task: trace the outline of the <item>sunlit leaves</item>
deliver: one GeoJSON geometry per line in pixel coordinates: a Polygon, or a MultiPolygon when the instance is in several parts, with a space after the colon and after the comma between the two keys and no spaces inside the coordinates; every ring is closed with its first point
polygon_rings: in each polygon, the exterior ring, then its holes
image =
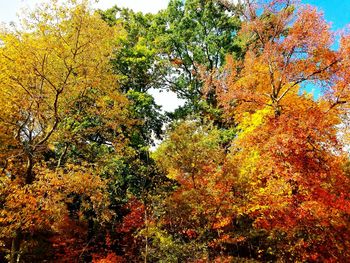
{"type": "Polygon", "coordinates": [[[90,9],[87,1],[71,1],[61,4],[54,2],[40,7],[32,14],[28,16],[21,28],[1,32],[0,38],[3,44],[0,49],[0,84],[1,170],[1,240],[12,239],[11,262],[18,261],[20,255],[32,241],[37,239],[36,235],[43,231],[65,236],[62,225],[66,223],[75,226],[82,222],[88,221],[89,225],[81,227],[85,233],[94,221],[101,225],[110,220],[113,214],[109,209],[108,183],[100,178],[101,168],[93,164],[97,160],[117,152],[123,140],[121,125],[127,126],[133,122],[127,120],[127,98],[120,93],[116,87],[117,77],[112,73],[110,59],[113,51],[118,47],[115,39],[119,29],[109,27],[99,16],[90,9]],[[24,237],[28,240],[22,243],[24,237]]]}
{"type": "Polygon", "coordinates": [[[342,51],[333,51],[330,47],[333,39],[328,26],[318,12],[309,6],[294,13],[289,1],[281,1],[262,7],[262,16],[257,16],[255,7],[247,6],[248,19],[241,32],[257,39],[250,45],[243,61],[239,61],[229,58],[225,73],[217,76],[225,78],[218,86],[218,95],[228,118],[236,117],[240,122],[237,139],[232,145],[228,160],[237,170],[237,185],[242,189],[240,213],[247,215],[252,219],[254,228],[268,230],[271,237],[278,233],[284,236],[277,242],[277,248],[289,250],[280,252],[282,257],[298,260],[330,260],[334,258],[346,258],[343,240],[348,240],[348,233],[342,233],[349,223],[349,196],[348,179],[344,174],[342,167],[347,158],[337,137],[338,127],[342,120],[342,113],[348,104],[346,87],[348,83],[342,72],[348,58],[342,51]],[[326,95],[318,101],[314,101],[307,94],[299,92],[300,84],[306,81],[329,84],[322,86],[326,95]],[[306,241],[303,246],[290,246],[290,242],[306,241]],[[333,242],[338,245],[325,247],[327,243],[333,242]]]}

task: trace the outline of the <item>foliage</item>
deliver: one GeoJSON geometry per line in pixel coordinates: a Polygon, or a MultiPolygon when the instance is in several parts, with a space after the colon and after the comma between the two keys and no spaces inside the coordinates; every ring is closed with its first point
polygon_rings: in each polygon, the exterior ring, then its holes
{"type": "Polygon", "coordinates": [[[149,14],[136,13],[128,9],[121,9],[116,6],[112,8],[100,13],[102,18],[112,26],[118,26],[124,29],[123,34],[120,34],[116,39],[121,48],[115,50],[111,62],[114,72],[119,76],[118,83],[122,91],[125,93],[132,103],[130,107],[130,111],[134,118],[140,120],[140,125],[132,133],[130,138],[134,148],[141,148],[153,143],[154,139],[160,139],[162,134],[162,128],[165,118],[160,111],[160,107],[155,102],[152,96],[147,93],[150,89],[162,84],[159,83],[160,74],[158,73],[161,69],[155,66],[155,57],[158,51],[150,44],[149,37],[151,24],[153,23],[153,15],[149,14]]]}
{"type": "Polygon", "coordinates": [[[112,25],[121,25],[127,30],[127,35],[119,40],[124,47],[115,53],[113,64],[116,72],[122,76],[122,86],[127,91],[131,89],[144,92],[152,88],[174,91],[178,97],[187,100],[187,105],[170,116],[176,119],[190,115],[193,111],[198,114],[202,111],[216,105],[215,95],[212,90],[203,91],[202,86],[203,81],[202,75],[220,67],[224,64],[225,57],[227,53],[240,56],[243,45],[235,38],[240,25],[239,15],[237,13],[238,7],[215,0],[190,0],[186,1],[174,0],[169,3],[168,7],[155,15],[149,14],[144,15],[116,7],[110,9],[102,13],[102,18],[112,25]],[[208,99],[203,99],[205,94],[208,99]]]}
{"type": "MultiPolygon", "coordinates": [[[[283,260],[302,261],[319,261],[346,260],[349,237],[349,197],[348,180],[342,168],[347,159],[337,138],[337,126],[341,121],[341,115],[347,107],[348,89],[338,88],[346,84],[345,79],[338,76],[343,74],[348,58],[343,52],[343,45],[338,52],[331,49],[332,37],[328,26],[320,14],[314,8],[306,7],[295,13],[290,1],[268,2],[263,8],[261,17],[252,5],[248,5],[247,12],[248,21],[244,25],[241,33],[257,40],[250,45],[243,62],[230,58],[226,70],[226,76],[217,86],[219,97],[228,118],[235,118],[240,121],[239,129],[241,131],[231,148],[230,159],[231,165],[236,167],[238,171],[237,184],[244,191],[239,197],[243,205],[239,210],[240,214],[250,216],[253,228],[267,230],[269,240],[277,240],[275,251],[283,260]],[[326,95],[317,101],[312,100],[309,95],[300,92],[300,86],[307,81],[318,83],[328,82],[323,88],[326,95]]],[[[347,37],[343,37],[342,43],[347,43],[347,37]]]]}
{"type": "Polygon", "coordinates": [[[338,49],[334,48],[335,36],[319,11],[290,0],[250,1],[238,5],[222,0],[171,0],[167,8],[155,14],[143,14],[116,7],[103,11],[92,11],[89,1],[70,0],[63,3],[53,0],[27,16],[20,28],[1,29],[0,39],[0,262],[305,262],[347,262],[350,257],[350,213],[349,108],[350,36],[344,33],[341,37],[338,49]],[[153,88],[171,90],[188,101],[186,106],[165,116],[149,92],[153,88]],[[306,91],[310,85],[321,90],[321,98],[315,99],[306,91]],[[168,121],[167,133],[162,134],[168,121]]]}
{"type": "Polygon", "coordinates": [[[241,45],[236,38],[236,35],[240,25],[240,21],[235,7],[226,5],[223,2],[214,0],[190,0],[186,1],[174,0],[169,3],[167,10],[161,11],[155,18],[153,29],[155,30],[154,37],[154,44],[160,54],[159,58],[160,62],[166,71],[164,77],[164,83],[168,89],[173,90],[179,97],[188,100],[186,115],[194,111],[202,110],[200,103],[203,96],[207,95],[207,102],[211,106],[216,106],[215,95],[210,90],[205,91],[201,88],[203,80],[201,76],[221,67],[224,63],[226,53],[239,57],[241,53],[241,45]]]}
{"type": "Polygon", "coordinates": [[[101,214],[103,206],[107,210],[109,201],[106,197],[106,183],[98,176],[100,168],[92,165],[101,154],[96,152],[96,147],[103,148],[103,153],[108,153],[122,145],[123,138],[119,136],[122,123],[126,128],[129,124],[126,112],[127,99],[114,88],[116,77],[112,73],[109,61],[112,51],[116,46],[114,42],[116,28],[111,28],[89,9],[86,2],[76,3],[74,1],[62,6],[54,2],[43,6],[26,19],[21,30],[5,31],[1,34],[2,46],[0,50],[1,68],[0,80],[1,90],[1,156],[2,160],[1,183],[1,238],[6,243],[12,239],[12,247],[10,253],[10,261],[14,262],[26,258],[24,241],[35,241],[35,234],[43,230],[55,232],[66,215],[88,220],[91,224],[95,220],[101,223],[107,220],[106,215],[101,214]]]}
{"type": "Polygon", "coordinates": [[[160,208],[162,217],[155,221],[161,232],[156,232],[155,237],[160,240],[153,245],[163,246],[162,239],[157,235],[169,235],[164,239],[174,243],[175,249],[183,252],[172,252],[173,260],[196,259],[208,257],[208,252],[212,247],[219,246],[221,241],[224,237],[222,233],[224,228],[229,228],[234,214],[234,202],[231,190],[233,183],[233,176],[226,173],[223,167],[225,159],[224,141],[222,134],[226,131],[221,131],[210,125],[201,125],[197,120],[190,120],[178,124],[155,153],[155,158],[171,179],[176,180],[178,185],[172,194],[162,202],[160,208]]]}

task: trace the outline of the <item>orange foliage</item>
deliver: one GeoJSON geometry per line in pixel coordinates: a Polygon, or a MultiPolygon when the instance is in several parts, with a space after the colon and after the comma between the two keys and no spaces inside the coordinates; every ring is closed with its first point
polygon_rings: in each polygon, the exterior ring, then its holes
{"type": "Polygon", "coordinates": [[[181,124],[171,133],[170,137],[161,147],[157,153],[157,157],[170,178],[176,180],[179,185],[175,191],[163,202],[164,206],[164,214],[161,219],[161,223],[169,232],[180,234],[186,240],[202,240],[208,245],[215,243],[219,245],[220,234],[223,230],[231,228],[234,215],[234,202],[232,188],[233,184],[232,175],[226,173],[223,167],[225,159],[225,153],[220,143],[220,135],[219,131],[215,129],[211,129],[189,121],[181,124]],[[207,239],[203,238],[204,235],[212,235],[207,239]],[[213,240],[215,236],[216,241],[213,240]]]}
{"type": "Polygon", "coordinates": [[[118,256],[117,255],[113,253],[108,253],[106,257],[102,258],[101,259],[98,255],[94,257],[92,262],[95,263],[121,263],[126,262],[122,257],[118,256]]]}
{"type": "Polygon", "coordinates": [[[244,193],[238,197],[243,199],[239,212],[253,218],[255,227],[268,230],[271,237],[284,232],[284,242],[279,241],[282,256],[290,259],[306,261],[329,261],[349,258],[350,232],[350,194],[349,179],[344,175],[343,166],[348,157],[342,150],[344,145],[339,142],[337,136],[337,127],[341,122],[341,114],[349,110],[349,53],[344,51],[349,47],[349,37],[343,37],[341,48],[338,52],[331,49],[333,38],[328,25],[317,10],[308,6],[295,13],[290,1],[277,1],[263,7],[262,16],[256,16],[257,12],[251,4],[247,10],[247,20],[240,34],[245,37],[255,38],[256,42],[250,45],[243,61],[239,61],[229,58],[223,80],[216,83],[219,100],[228,119],[234,117],[241,123],[239,127],[241,131],[231,149],[230,166],[238,168],[237,183],[244,193]],[[300,90],[300,86],[307,81],[321,85],[325,96],[316,101],[300,90]]]}

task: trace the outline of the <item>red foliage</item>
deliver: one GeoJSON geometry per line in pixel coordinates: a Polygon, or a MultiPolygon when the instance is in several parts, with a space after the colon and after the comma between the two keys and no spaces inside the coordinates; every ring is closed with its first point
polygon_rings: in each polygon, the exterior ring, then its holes
{"type": "Polygon", "coordinates": [[[144,225],[145,224],[144,220],[145,208],[144,204],[139,201],[135,198],[132,198],[127,204],[125,207],[126,210],[129,210],[129,213],[124,216],[122,223],[117,229],[117,232],[124,233],[131,233],[138,229],[141,229],[144,225]]]}
{"type": "Polygon", "coordinates": [[[126,262],[122,257],[115,255],[117,254],[112,253],[108,253],[105,257],[101,257],[100,255],[96,254],[93,255],[93,263],[122,263],[126,262]]]}
{"type": "Polygon", "coordinates": [[[87,224],[83,223],[73,220],[66,216],[59,226],[58,233],[51,238],[52,245],[54,249],[55,258],[55,262],[62,263],[66,263],[75,262],[80,259],[82,259],[83,254],[88,247],[87,234],[87,224]]]}
{"type": "Polygon", "coordinates": [[[244,124],[240,125],[242,131],[232,149],[235,154],[232,158],[239,172],[237,183],[245,193],[243,197],[241,211],[255,221],[254,226],[268,231],[272,236],[278,233],[283,233],[285,241],[279,240],[278,246],[284,257],[304,261],[331,261],[335,259],[345,261],[350,256],[347,249],[350,244],[350,183],[343,170],[343,164],[349,159],[342,150],[343,145],[338,141],[337,127],[341,122],[341,115],[349,110],[350,80],[347,76],[350,68],[350,57],[348,52],[343,52],[349,47],[350,37],[344,37],[339,52],[331,49],[333,38],[330,27],[316,9],[309,7],[301,8],[299,12],[295,13],[290,1],[273,1],[262,9],[263,15],[258,17],[257,10],[252,6],[248,7],[248,20],[243,27],[241,34],[245,36],[254,37],[257,41],[250,45],[243,61],[228,60],[225,79],[217,82],[219,99],[228,119],[233,117],[244,124]],[[315,102],[308,94],[300,93],[300,85],[306,81],[328,82],[323,87],[326,96],[315,102]]]}

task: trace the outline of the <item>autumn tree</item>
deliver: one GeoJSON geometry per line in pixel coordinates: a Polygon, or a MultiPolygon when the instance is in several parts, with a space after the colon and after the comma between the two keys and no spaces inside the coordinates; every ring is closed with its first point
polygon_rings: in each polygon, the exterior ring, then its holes
{"type": "Polygon", "coordinates": [[[125,107],[127,100],[116,88],[116,77],[112,73],[109,62],[115,43],[116,28],[111,28],[89,9],[87,0],[80,3],[73,1],[62,5],[55,2],[41,6],[24,21],[21,29],[11,30],[3,30],[0,37],[2,44],[0,49],[1,69],[0,80],[1,90],[0,117],[1,137],[1,239],[6,245],[12,240],[10,255],[10,262],[17,262],[26,258],[25,251],[27,243],[41,230],[57,230],[56,223],[60,223],[63,215],[67,213],[67,204],[71,195],[78,195],[81,201],[81,213],[92,211],[97,217],[108,208],[108,201],[105,197],[106,182],[99,177],[100,167],[89,164],[81,157],[79,162],[66,162],[70,152],[82,151],[74,147],[83,145],[91,151],[99,145],[103,146],[106,152],[110,152],[121,147],[122,138],[118,137],[122,123],[126,128],[129,122],[127,118],[125,107]]]}
{"type": "Polygon", "coordinates": [[[116,7],[103,11],[94,12],[87,1],[70,0],[60,5],[57,0],[39,7],[25,19],[21,27],[0,30],[0,261],[19,262],[53,261],[58,262],[204,262],[269,261],[298,262],[346,262],[349,257],[350,235],[349,103],[350,37],[345,33],[341,36],[339,48],[334,48],[335,36],[319,11],[290,0],[244,1],[244,5],[222,0],[171,0],[167,8],[156,14],[143,14],[116,7]],[[163,141],[153,153],[154,138],[161,139],[163,126],[168,120],[148,92],[152,88],[172,90],[187,101],[185,107],[167,116],[173,118],[163,141]],[[315,99],[308,92],[311,86],[319,91],[321,98],[315,99]]]}
{"type": "Polygon", "coordinates": [[[242,205],[239,214],[251,219],[251,227],[265,231],[269,240],[276,241],[272,247],[264,247],[258,244],[255,249],[257,258],[270,255],[289,261],[345,261],[349,256],[346,248],[349,243],[349,195],[348,180],[342,168],[347,158],[337,137],[337,127],[341,122],[341,117],[348,109],[349,87],[345,72],[348,68],[347,36],[342,37],[340,49],[336,52],[331,48],[334,38],[329,26],[315,8],[308,6],[299,7],[291,1],[263,1],[260,5],[248,0],[245,15],[246,20],[242,27],[241,36],[251,41],[247,52],[242,62],[229,56],[227,68],[218,74],[219,82],[209,84],[216,85],[219,99],[228,121],[234,118],[239,121],[239,134],[232,144],[228,167],[235,167],[238,172],[236,182],[241,191],[236,197],[242,205]],[[316,101],[311,96],[302,90],[303,85],[312,83],[322,89],[323,96],[316,101]]]}
{"type": "Polygon", "coordinates": [[[161,199],[154,199],[152,213],[146,227],[141,233],[150,239],[149,257],[152,261],[163,259],[170,262],[196,260],[212,260],[222,252],[222,242],[228,237],[224,234],[231,229],[231,222],[234,212],[234,203],[232,189],[234,176],[226,174],[224,167],[226,152],[225,145],[235,134],[234,130],[219,130],[209,123],[202,126],[200,120],[193,119],[174,124],[168,136],[154,154],[155,158],[168,177],[176,182],[174,189],[166,196],[161,199]]]}

